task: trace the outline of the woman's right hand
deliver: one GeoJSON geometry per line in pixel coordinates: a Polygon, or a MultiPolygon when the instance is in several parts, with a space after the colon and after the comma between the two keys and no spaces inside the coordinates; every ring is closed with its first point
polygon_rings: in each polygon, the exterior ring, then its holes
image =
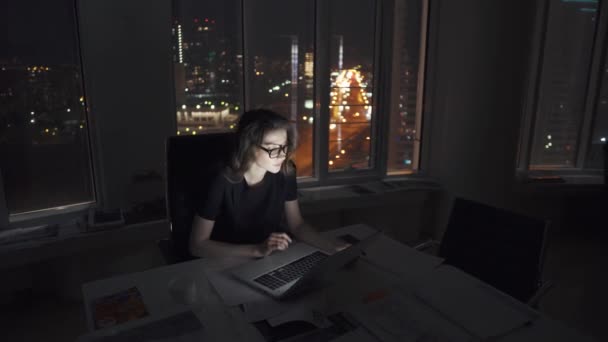
{"type": "Polygon", "coordinates": [[[288,248],[289,244],[292,244],[292,239],[285,233],[272,233],[266,240],[257,246],[260,256],[266,256],[270,254],[276,250],[284,250],[288,248]]]}

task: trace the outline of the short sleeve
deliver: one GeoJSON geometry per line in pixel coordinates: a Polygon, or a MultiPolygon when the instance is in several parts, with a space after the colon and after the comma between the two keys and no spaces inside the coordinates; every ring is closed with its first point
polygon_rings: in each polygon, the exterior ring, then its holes
{"type": "Polygon", "coordinates": [[[296,171],[295,164],[291,164],[293,165],[293,172],[288,173],[290,174],[285,175],[286,186],[285,193],[285,201],[290,201],[297,200],[298,198],[297,190],[296,171]]]}
{"type": "Polygon", "coordinates": [[[219,214],[225,191],[226,181],[225,176],[220,172],[211,182],[207,187],[207,193],[201,194],[199,203],[196,209],[196,213],[203,218],[214,221],[219,214]]]}

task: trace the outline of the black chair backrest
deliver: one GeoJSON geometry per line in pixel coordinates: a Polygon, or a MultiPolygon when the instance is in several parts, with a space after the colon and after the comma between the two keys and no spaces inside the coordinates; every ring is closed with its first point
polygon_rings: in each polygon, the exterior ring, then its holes
{"type": "Polygon", "coordinates": [[[167,202],[169,215],[171,223],[171,235],[173,251],[179,261],[191,259],[188,246],[193,218],[197,207],[204,201],[210,182],[214,177],[228,161],[235,144],[235,133],[211,133],[207,134],[186,136],[173,136],[167,139],[167,202]]]}
{"type": "Polygon", "coordinates": [[[523,302],[527,302],[534,294],[540,284],[544,254],[544,246],[547,227],[547,221],[518,214],[473,201],[457,198],[454,202],[448,225],[440,246],[439,255],[445,259],[447,264],[453,265],[504,292],[523,302]]]}

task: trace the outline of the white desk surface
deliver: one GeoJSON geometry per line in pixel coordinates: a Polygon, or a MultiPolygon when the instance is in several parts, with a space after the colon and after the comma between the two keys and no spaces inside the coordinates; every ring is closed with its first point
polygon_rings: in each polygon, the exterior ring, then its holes
{"type": "MultiPolygon", "coordinates": [[[[476,301],[484,300],[479,291],[496,294],[496,298],[503,298],[505,307],[514,308],[534,318],[533,322],[490,340],[495,341],[594,341],[577,332],[540,314],[472,277],[450,266],[440,265],[442,260],[420,252],[387,237],[383,236],[366,249],[366,255],[352,268],[340,272],[338,279],[312,296],[324,302],[322,310],[326,313],[340,311],[353,312],[357,318],[369,321],[362,324],[390,333],[373,335],[383,340],[420,340],[420,333],[432,332],[437,340],[468,341],[484,340],[477,333],[489,328],[479,321],[478,330],[463,328],[462,322],[475,318],[475,308],[471,311],[473,316],[454,320],[446,316],[444,310],[456,315],[463,297],[476,301]],[[379,295],[386,297],[364,305],[364,299],[379,295]],[[392,310],[397,319],[386,316],[392,310]],[[429,302],[438,298],[440,302],[433,305],[429,302]],[[395,334],[401,334],[400,338],[395,338],[395,334]]],[[[136,286],[139,290],[150,315],[140,321],[149,320],[182,310],[192,310],[203,325],[207,340],[254,341],[264,341],[262,337],[252,325],[247,323],[247,318],[238,307],[226,307],[204,273],[214,269],[221,269],[243,261],[243,259],[228,259],[220,261],[199,259],[192,261],[86,283],[82,287],[89,331],[94,330],[90,307],[92,300],[136,286]]],[[[361,239],[375,231],[366,225],[354,225],[327,232],[331,237],[349,233],[361,239]]],[[[115,332],[137,325],[137,320],[108,329],[115,332]]],[[[472,302],[469,308],[484,307],[492,312],[492,304],[472,302]]],[[[282,312],[281,316],[288,318],[290,312],[282,312]]],[[[491,320],[493,317],[484,317],[480,320],[491,320]]],[[[504,309],[495,311],[505,315],[504,309]]]]}

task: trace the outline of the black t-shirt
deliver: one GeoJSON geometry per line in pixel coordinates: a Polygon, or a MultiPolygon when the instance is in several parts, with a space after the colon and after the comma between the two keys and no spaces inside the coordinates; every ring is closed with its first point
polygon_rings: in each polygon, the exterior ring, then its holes
{"type": "Polygon", "coordinates": [[[267,171],[261,182],[253,186],[249,186],[244,179],[238,182],[230,180],[225,171],[218,174],[211,185],[208,193],[204,202],[200,204],[196,213],[201,217],[215,222],[210,239],[218,241],[233,243],[261,243],[273,232],[286,232],[287,230],[284,218],[284,202],[297,199],[297,188],[295,171],[292,175],[285,175],[281,172],[274,174],[267,171]]]}

